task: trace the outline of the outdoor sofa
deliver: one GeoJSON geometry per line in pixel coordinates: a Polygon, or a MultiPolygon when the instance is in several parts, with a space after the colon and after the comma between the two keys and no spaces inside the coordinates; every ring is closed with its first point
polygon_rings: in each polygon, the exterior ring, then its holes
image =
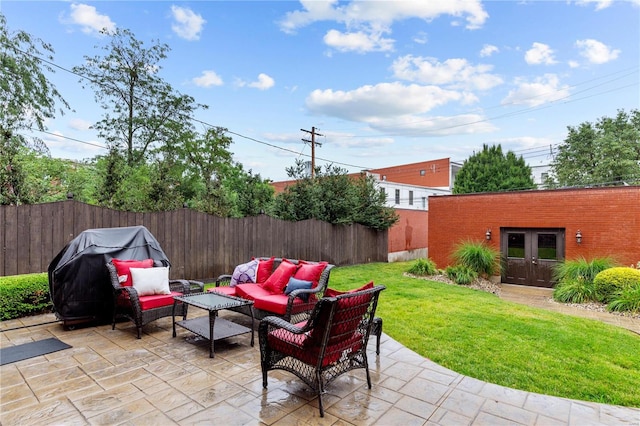
{"type": "MultiPolygon", "coordinates": [[[[207,290],[211,292],[217,292],[254,301],[253,310],[254,317],[260,320],[267,316],[278,316],[288,321],[294,319],[305,320],[325,291],[328,285],[331,269],[335,266],[327,262],[323,262],[271,257],[261,257],[252,259],[247,263],[236,266],[233,273],[220,275],[216,280],[215,286],[207,290]]],[[[250,314],[249,308],[238,308],[238,312],[250,314]]]]}

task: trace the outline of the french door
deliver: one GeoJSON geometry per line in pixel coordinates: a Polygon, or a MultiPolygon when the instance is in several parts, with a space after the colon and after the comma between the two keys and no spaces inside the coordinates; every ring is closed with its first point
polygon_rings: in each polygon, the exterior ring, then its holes
{"type": "Polygon", "coordinates": [[[556,284],[553,280],[553,267],[564,259],[565,247],[565,229],[555,228],[544,229],[534,228],[502,228],[500,233],[501,237],[501,252],[505,263],[503,271],[502,281],[507,283],[541,287],[552,287],[556,284]]]}

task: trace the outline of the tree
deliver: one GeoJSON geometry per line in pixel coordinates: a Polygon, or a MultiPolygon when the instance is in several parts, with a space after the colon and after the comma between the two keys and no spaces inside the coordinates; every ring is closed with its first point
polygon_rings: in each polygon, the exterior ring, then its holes
{"type": "Polygon", "coordinates": [[[166,57],[169,47],[156,41],[148,50],[128,29],[117,29],[112,35],[103,30],[103,34],[110,36],[110,44],[100,47],[107,53],[103,56],[85,57],[85,64],[73,68],[74,72],[83,76],[80,81],[84,88],[87,84],[95,88],[95,99],[106,111],[102,119],[94,125],[100,137],[105,139],[110,148],[116,148],[123,152],[126,163],[130,166],[142,163],[153,149],[176,139],[183,139],[183,134],[191,131],[193,114],[199,108],[207,109],[205,105],[196,104],[194,98],[178,93],[158,75],[161,69],[159,62],[166,57]]]}
{"type": "Polygon", "coordinates": [[[259,174],[253,174],[252,170],[245,172],[241,164],[236,164],[235,167],[231,168],[223,179],[223,184],[233,194],[234,206],[233,217],[240,217],[255,216],[270,211],[274,196],[274,190],[269,180],[263,180],[259,174]]]}
{"type": "Polygon", "coordinates": [[[517,157],[511,150],[505,156],[500,145],[489,146],[485,144],[482,151],[474,154],[466,160],[456,176],[453,189],[453,194],[459,194],[518,190],[531,189],[535,187],[530,168],[521,157],[517,157]]]}
{"type": "Polygon", "coordinates": [[[363,174],[356,176],[348,175],[344,169],[328,165],[323,172],[319,166],[315,171],[315,177],[311,178],[306,172],[306,165],[299,159],[294,166],[286,169],[289,177],[296,179],[295,183],[276,196],[273,208],[273,214],[283,220],[298,221],[312,218],[335,224],[351,224],[356,223],[376,229],[383,230],[387,229],[397,222],[398,217],[393,208],[387,207],[385,196],[375,185],[375,180],[371,177],[363,174]]]}
{"type": "Polygon", "coordinates": [[[41,153],[49,153],[46,146],[38,137],[28,137],[19,132],[36,130],[41,131],[46,130],[45,121],[55,116],[56,112],[63,114],[65,109],[69,109],[69,105],[45,75],[45,71],[53,73],[54,69],[47,63],[53,61],[54,50],[51,45],[22,31],[9,33],[4,15],[0,14],[0,160],[0,204],[19,204],[31,201],[24,186],[27,175],[20,160],[27,154],[26,150],[34,150],[41,153]],[[63,106],[56,110],[56,101],[63,106]]]}
{"type": "Polygon", "coordinates": [[[550,186],[576,186],[595,185],[599,186],[633,184],[640,184],[640,110],[632,110],[629,115],[620,109],[615,118],[602,117],[595,123],[584,122],[577,127],[568,126],[568,134],[563,144],[558,147],[558,153],[553,161],[551,171],[550,186]]]}

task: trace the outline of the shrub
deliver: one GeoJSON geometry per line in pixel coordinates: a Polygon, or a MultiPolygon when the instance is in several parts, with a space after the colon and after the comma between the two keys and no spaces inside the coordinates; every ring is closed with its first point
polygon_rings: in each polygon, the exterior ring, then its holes
{"type": "Polygon", "coordinates": [[[434,261],[428,258],[424,259],[417,259],[410,268],[407,272],[414,275],[422,276],[435,275],[438,271],[436,265],[434,261]]]}
{"type": "Polygon", "coordinates": [[[47,273],[39,273],[2,277],[0,277],[0,320],[7,320],[51,311],[53,307],[50,299],[47,273]]]}
{"type": "Polygon", "coordinates": [[[467,241],[458,245],[453,254],[453,257],[457,264],[463,265],[476,272],[477,275],[490,276],[500,272],[500,252],[482,242],[477,242],[467,241]]]}
{"type": "Polygon", "coordinates": [[[594,280],[595,289],[598,300],[606,303],[610,302],[624,291],[630,289],[640,286],[640,270],[629,267],[613,267],[598,273],[594,280]]]}
{"type": "Polygon", "coordinates": [[[582,277],[575,278],[565,278],[557,284],[553,292],[553,299],[559,302],[566,303],[583,303],[596,300],[596,294],[593,282],[582,277]]]}
{"type": "Polygon", "coordinates": [[[574,260],[567,260],[558,264],[553,270],[554,279],[559,283],[565,280],[583,279],[592,282],[598,273],[602,271],[616,266],[615,262],[610,257],[598,258],[588,261],[585,258],[581,257],[574,260]]]}
{"type": "Polygon", "coordinates": [[[465,265],[459,264],[461,265],[448,266],[445,271],[448,278],[460,285],[469,285],[478,277],[478,273],[476,271],[465,265]]]}
{"type": "Polygon", "coordinates": [[[608,311],[621,311],[640,312],[640,285],[635,285],[637,286],[624,289],[619,295],[615,296],[611,302],[607,306],[608,311]]]}

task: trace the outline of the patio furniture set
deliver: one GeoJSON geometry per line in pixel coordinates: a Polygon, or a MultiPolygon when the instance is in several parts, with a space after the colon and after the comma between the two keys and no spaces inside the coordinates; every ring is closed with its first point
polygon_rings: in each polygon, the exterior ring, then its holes
{"type": "Polygon", "coordinates": [[[354,369],[365,368],[368,388],[371,384],[366,351],[370,334],[377,335],[376,353],[380,354],[380,340],[383,320],[375,315],[379,294],[386,287],[372,283],[344,293],[327,287],[332,265],[326,262],[313,262],[270,257],[254,259],[236,268],[233,274],[219,276],[214,287],[205,292],[203,282],[188,280],[169,280],[167,267],[160,262],[150,260],[126,260],[112,259],[107,264],[114,294],[113,330],[118,318],[124,317],[134,322],[140,339],[143,326],[159,318],[172,316],[173,338],[179,326],[209,341],[209,357],[214,358],[214,341],[251,332],[251,346],[254,346],[254,320],[259,319],[258,333],[264,389],[268,386],[267,371],[279,369],[293,373],[314,390],[318,395],[320,416],[324,416],[322,397],[326,385],[341,375],[354,369]],[[223,309],[251,316],[251,328],[218,316],[223,309]],[[187,319],[189,305],[208,311],[208,315],[187,319]],[[176,316],[183,319],[176,321],[176,316]]]}

